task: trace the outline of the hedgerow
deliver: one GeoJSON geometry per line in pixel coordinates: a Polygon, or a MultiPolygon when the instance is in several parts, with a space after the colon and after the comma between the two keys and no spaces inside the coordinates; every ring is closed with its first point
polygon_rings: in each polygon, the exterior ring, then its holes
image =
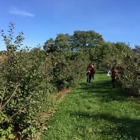
{"type": "Polygon", "coordinates": [[[35,138],[38,133],[37,132],[41,131],[43,124],[44,126],[46,121],[43,117],[44,113],[54,104],[53,95],[65,88],[68,88],[76,85],[83,76],[85,76],[85,71],[88,60],[83,53],[79,53],[73,52],[69,50],[62,49],[58,51],[48,53],[40,48],[39,47],[31,49],[28,47],[22,47],[22,42],[24,39],[22,31],[14,40],[14,34],[13,30],[15,25],[10,21],[9,30],[9,34],[7,37],[2,29],[1,34],[3,38],[6,46],[7,51],[2,54],[2,57],[7,59],[1,59],[0,74],[1,72],[0,79],[1,84],[0,87],[0,116],[1,114],[0,123],[0,137],[2,140],[7,139],[14,139],[18,138],[22,139],[35,138]]]}

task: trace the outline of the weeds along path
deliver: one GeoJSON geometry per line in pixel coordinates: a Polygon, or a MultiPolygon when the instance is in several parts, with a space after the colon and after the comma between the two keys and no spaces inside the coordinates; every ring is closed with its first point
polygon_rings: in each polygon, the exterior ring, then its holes
{"type": "Polygon", "coordinates": [[[39,140],[139,140],[140,138],[140,104],[136,103],[138,99],[134,99],[126,96],[124,92],[119,89],[112,89],[110,79],[105,72],[101,70],[97,70],[95,77],[92,81],[91,85],[86,85],[86,78],[75,88],[71,91],[63,101],[59,104],[57,109],[49,120],[47,128],[42,135],[42,138],[39,140]]]}

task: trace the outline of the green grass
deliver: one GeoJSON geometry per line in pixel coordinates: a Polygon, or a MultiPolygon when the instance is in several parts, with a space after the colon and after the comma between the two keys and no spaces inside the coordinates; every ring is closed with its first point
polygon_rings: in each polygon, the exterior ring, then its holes
{"type": "Polygon", "coordinates": [[[95,75],[95,79],[93,80],[91,85],[86,85],[85,79],[75,88],[68,95],[58,106],[58,108],[50,119],[48,123],[47,130],[44,131],[40,140],[140,140],[140,104],[138,104],[136,99],[134,100],[126,96],[124,92],[119,89],[112,89],[110,79],[104,71],[98,70],[95,75]]]}

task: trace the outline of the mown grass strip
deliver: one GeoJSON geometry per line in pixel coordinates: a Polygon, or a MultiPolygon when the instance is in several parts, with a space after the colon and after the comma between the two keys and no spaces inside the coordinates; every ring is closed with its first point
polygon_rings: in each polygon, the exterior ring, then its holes
{"type": "Polygon", "coordinates": [[[48,123],[47,130],[44,131],[40,140],[139,140],[140,138],[140,104],[137,103],[135,99],[129,97],[120,89],[112,89],[110,79],[104,71],[98,70],[95,75],[95,79],[93,80],[91,85],[86,85],[85,79],[75,88],[71,91],[65,99],[59,104],[57,109],[53,115],[50,119],[48,123]]]}

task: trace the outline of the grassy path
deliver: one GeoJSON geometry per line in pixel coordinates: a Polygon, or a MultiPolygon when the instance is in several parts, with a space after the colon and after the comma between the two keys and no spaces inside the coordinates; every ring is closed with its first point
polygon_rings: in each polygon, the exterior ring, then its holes
{"type": "Polygon", "coordinates": [[[48,130],[45,130],[40,140],[140,140],[140,106],[134,98],[126,97],[124,93],[118,89],[112,89],[110,81],[110,77],[107,77],[106,72],[98,70],[95,75],[95,79],[93,80],[91,85],[85,85],[85,79],[80,83],[78,87],[74,88],[62,102],[60,103],[58,108],[50,120],[48,124],[48,130]]]}

